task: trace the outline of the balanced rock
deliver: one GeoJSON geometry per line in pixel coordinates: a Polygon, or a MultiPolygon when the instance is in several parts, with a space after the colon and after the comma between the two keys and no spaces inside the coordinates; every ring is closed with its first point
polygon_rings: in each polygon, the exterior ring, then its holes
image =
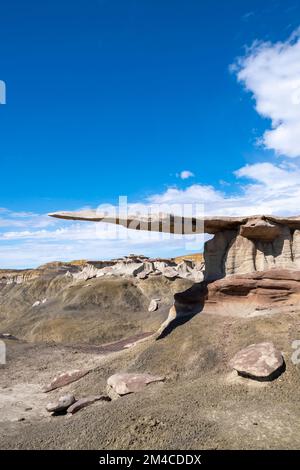
{"type": "Polygon", "coordinates": [[[48,412],[57,413],[61,413],[67,410],[76,401],[74,395],[70,394],[66,394],[58,399],[58,401],[54,403],[49,403],[46,405],[46,409],[48,412]]]}
{"type": "Polygon", "coordinates": [[[155,376],[145,373],[119,373],[113,375],[108,378],[107,383],[107,391],[108,395],[111,399],[115,399],[121,396],[131,393],[139,392],[143,390],[148,384],[155,382],[159,382],[164,381],[165,378],[160,376],[155,376]]]}
{"type": "Polygon", "coordinates": [[[234,369],[241,375],[258,380],[270,380],[280,372],[284,364],[284,360],[281,352],[276,349],[273,343],[269,342],[263,342],[265,343],[253,344],[238,352],[232,359],[229,364],[234,369]]]}

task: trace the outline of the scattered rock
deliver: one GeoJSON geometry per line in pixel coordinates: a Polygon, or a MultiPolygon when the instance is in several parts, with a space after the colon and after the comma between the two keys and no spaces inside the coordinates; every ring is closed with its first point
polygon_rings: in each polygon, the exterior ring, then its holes
{"type": "Polygon", "coordinates": [[[149,312],[153,312],[157,310],[158,308],[158,303],[157,299],[152,299],[149,305],[148,310],[149,312]]]}
{"type": "Polygon", "coordinates": [[[126,394],[133,393],[141,391],[149,384],[153,382],[157,382],[164,381],[166,377],[157,376],[153,376],[149,374],[143,373],[118,373],[109,377],[107,381],[107,391],[108,395],[111,399],[115,399],[126,394]]]}
{"type": "Polygon", "coordinates": [[[137,277],[137,278],[142,280],[147,278],[148,277],[148,273],[144,271],[140,272],[139,272],[136,277],[137,277]]]}
{"type": "Polygon", "coordinates": [[[80,272],[76,273],[73,274],[73,278],[77,281],[85,281],[96,277],[99,272],[99,269],[95,268],[93,265],[89,264],[90,265],[84,266],[84,267],[80,272]]]}
{"type": "Polygon", "coordinates": [[[74,370],[64,373],[63,373],[58,376],[49,384],[44,388],[44,392],[48,392],[58,388],[60,388],[80,379],[81,378],[88,374],[89,370],[74,370]]]}
{"type": "Polygon", "coordinates": [[[46,405],[46,409],[48,412],[57,413],[61,413],[67,411],[67,409],[76,402],[74,395],[70,394],[63,395],[65,396],[60,397],[56,403],[49,403],[46,405]]]}
{"type": "Polygon", "coordinates": [[[281,373],[284,366],[284,360],[280,351],[276,349],[273,343],[268,342],[257,344],[252,344],[246,348],[238,352],[232,359],[229,364],[232,368],[236,370],[240,375],[258,380],[271,380],[276,377],[281,373]]]}
{"type": "Polygon", "coordinates": [[[17,340],[17,337],[13,336],[12,334],[6,333],[0,333],[0,339],[6,339],[17,340]]]}
{"type": "Polygon", "coordinates": [[[164,276],[169,279],[175,279],[179,274],[177,270],[171,267],[166,267],[161,271],[163,276],[164,276]]]}
{"type": "Polygon", "coordinates": [[[104,401],[111,401],[111,400],[108,396],[102,395],[98,395],[100,396],[92,396],[84,398],[82,398],[78,400],[74,403],[67,409],[67,413],[74,414],[83,408],[84,408],[96,402],[101,400],[104,401]]]}

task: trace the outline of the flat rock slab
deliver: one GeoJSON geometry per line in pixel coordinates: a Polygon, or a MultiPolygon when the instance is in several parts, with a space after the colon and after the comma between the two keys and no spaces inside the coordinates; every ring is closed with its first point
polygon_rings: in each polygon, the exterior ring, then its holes
{"type": "Polygon", "coordinates": [[[67,385],[78,380],[88,374],[89,370],[74,370],[64,373],[63,373],[56,377],[54,379],[51,383],[45,386],[43,390],[44,392],[48,392],[67,385]]]}
{"type": "Polygon", "coordinates": [[[178,277],[178,272],[174,269],[170,267],[167,267],[161,270],[162,275],[169,279],[176,279],[174,278],[178,277]]]}
{"type": "Polygon", "coordinates": [[[280,351],[276,349],[273,343],[269,342],[263,342],[265,343],[252,344],[238,352],[231,360],[229,366],[236,370],[240,375],[249,377],[258,380],[270,380],[277,375],[277,373],[281,371],[284,366],[284,359],[280,351]]]}
{"type": "Polygon", "coordinates": [[[48,403],[46,407],[46,408],[48,412],[57,413],[61,413],[67,411],[68,408],[76,402],[74,395],[70,394],[66,394],[65,396],[60,397],[56,403],[48,403]]]}
{"type": "Polygon", "coordinates": [[[80,410],[96,402],[101,400],[104,401],[110,401],[110,398],[104,395],[100,395],[98,396],[91,396],[79,399],[74,403],[67,409],[67,413],[72,414],[74,414],[80,410]]]}
{"type": "Polygon", "coordinates": [[[154,376],[149,374],[143,373],[119,373],[113,375],[109,377],[107,381],[108,393],[111,398],[115,398],[118,396],[122,396],[131,393],[139,392],[143,390],[149,383],[164,381],[165,377],[158,376],[154,376]]]}

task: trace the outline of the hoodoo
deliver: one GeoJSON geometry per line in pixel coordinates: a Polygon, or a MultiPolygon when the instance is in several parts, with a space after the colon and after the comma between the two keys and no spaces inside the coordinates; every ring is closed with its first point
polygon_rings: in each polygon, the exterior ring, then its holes
{"type": "Polygon", "coordinates": [[[300,216],[290,217],[284,217],[264,215],[240,217],[206,217],[202,219],[177,216],[169,214],[162,214],[147,216],[141,216],[129,215],[125,217],[101,213],[96,210],[87,210],[78,212],[60,212],[48,214],[51,216],[64,219],[111,223],[118,224],[130,229],[152,231],[179,234],[190,234],[203,233],[214,234],[213,238],[205,243],[204,248],[205,272],[205,279],[210,281],[222,278],[229,275],[249,273],[259,271],[266,271],[272,268],[294,270],[300,270],[300,216]]]}

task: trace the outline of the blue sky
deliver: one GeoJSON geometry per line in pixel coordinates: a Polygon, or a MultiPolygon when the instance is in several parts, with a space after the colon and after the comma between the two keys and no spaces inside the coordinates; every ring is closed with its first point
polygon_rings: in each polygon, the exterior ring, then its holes
{"type": "Polygon", "coordinates": [[[35,266],[52,259],[103,258],[141,251],[149,255],[173,255],[189,250],[182,240],[165,241],[142,239],[140,233],[130,242],[99,235],[99,230],[89,224],[73,224],[49,220],[45,214],[57,210],[70,210],[107,203],[116,204],[120,195],[126,195],[131,203],[200,201],[204,203],[206,213],[233,214],[268,211],[294,214],[299,204],[298,184],[300,172],[300,125],[298,91],[300,75],[296,64],[300,62],[299,47],[300,5],[297,0],[197,0],[139,0],[57,1],[47,2],[12,0],[1,5],[0,28],[0,79],[6,82],[7,103],[0,106],[0,267],[18,267],[35,266]]]}

